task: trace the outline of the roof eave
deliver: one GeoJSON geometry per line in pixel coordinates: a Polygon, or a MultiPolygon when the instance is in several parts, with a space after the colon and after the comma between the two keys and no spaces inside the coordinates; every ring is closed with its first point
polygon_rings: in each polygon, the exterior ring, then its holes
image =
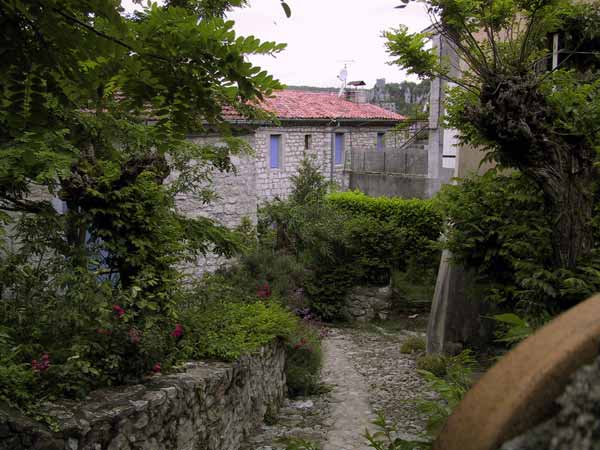
{"type": "MultiPolygon", "coordinates": [[[[330,125],[340,124],[353,125],[361,124],[378,125],[395,125],[407,119],[375,118],[278,118],[279,124],[300,124],[298,123],[307,124],[330,125]]],[[[277,123],[270,121],[261,121],[242,119],[232,119],[227,121],[232,125],[239,124],[265,126],[277,126],[277,123]]]]}

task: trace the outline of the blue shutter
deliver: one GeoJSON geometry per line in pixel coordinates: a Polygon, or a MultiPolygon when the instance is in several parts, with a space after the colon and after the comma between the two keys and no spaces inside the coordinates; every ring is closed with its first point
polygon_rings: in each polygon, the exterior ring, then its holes
{"type": "Polygon", "coordinates": [[[281,135],[270,135],[270,168],[280,168],[281,158],[281,135]]]}
{"type": "Polygon", "coordinates": [[[377,151],[383,151],[384,149],[384,137],[385,133],[378,133],[377,136],[377,151]]]}
{"type": "Polygon", "coordinates": [[[344,141],[344,134],[342,133],[336,133],[335,136],[335,164],[339,164],[338,165],[343,163],[344,141]]]}

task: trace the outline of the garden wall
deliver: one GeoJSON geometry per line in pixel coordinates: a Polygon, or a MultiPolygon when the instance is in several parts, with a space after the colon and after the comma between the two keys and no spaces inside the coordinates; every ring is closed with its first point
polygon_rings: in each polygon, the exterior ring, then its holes
{"type": "Polygon", "coordinates": [[[0,450],[221,450],[236,450],[246,436],[261,423],[266,413],[278,407],[285,395],[285,351],[282,344],[278,343],[263,348],[255,354],[243,357],[234,363],[205,362],[191,363],[185,372],[157,377],[144,384],[95,391],[83,402],[64,401],[48,405],[48,414],[58,422],[60,432],[52,433],[31,420],[19,416],[0,406],[0,450]]]}

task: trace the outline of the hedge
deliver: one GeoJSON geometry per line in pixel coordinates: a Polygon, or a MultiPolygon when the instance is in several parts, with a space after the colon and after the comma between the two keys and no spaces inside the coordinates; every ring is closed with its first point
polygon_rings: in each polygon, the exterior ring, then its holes
{"type": "Polygon", "coordinates": [[[411,237],[418,240],[422,238],[435,241],[439,238],[443,227],[443,219],[431,200],[410,199],[383,197],[371,197],[357,191],[331,193],[327,197],[327,201],[334,207],[347,212],[354,216],[367,216],[406,230],[411,237]]]}

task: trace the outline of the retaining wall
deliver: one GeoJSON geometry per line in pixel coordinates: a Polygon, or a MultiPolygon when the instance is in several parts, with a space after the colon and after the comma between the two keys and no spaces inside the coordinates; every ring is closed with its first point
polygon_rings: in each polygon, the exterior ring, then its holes
{"type": "Polygon", "coordinates": [[[95,391],[83,402],[65,401],[55,404],[48,404],[48,414],[58,422],[60,431],[53,433],[39,424],[21,416],[0,405],[0,450],[222,450],[237,450],[242,442],[263,420],[266,413],[277,409],[285,396],[285,351],[282,344],[278,343],[263,348],[254,354],[242,357],[234,363],[206,362],[190,363],[186,372],[152,378],[148,383],[95,391]]]}

